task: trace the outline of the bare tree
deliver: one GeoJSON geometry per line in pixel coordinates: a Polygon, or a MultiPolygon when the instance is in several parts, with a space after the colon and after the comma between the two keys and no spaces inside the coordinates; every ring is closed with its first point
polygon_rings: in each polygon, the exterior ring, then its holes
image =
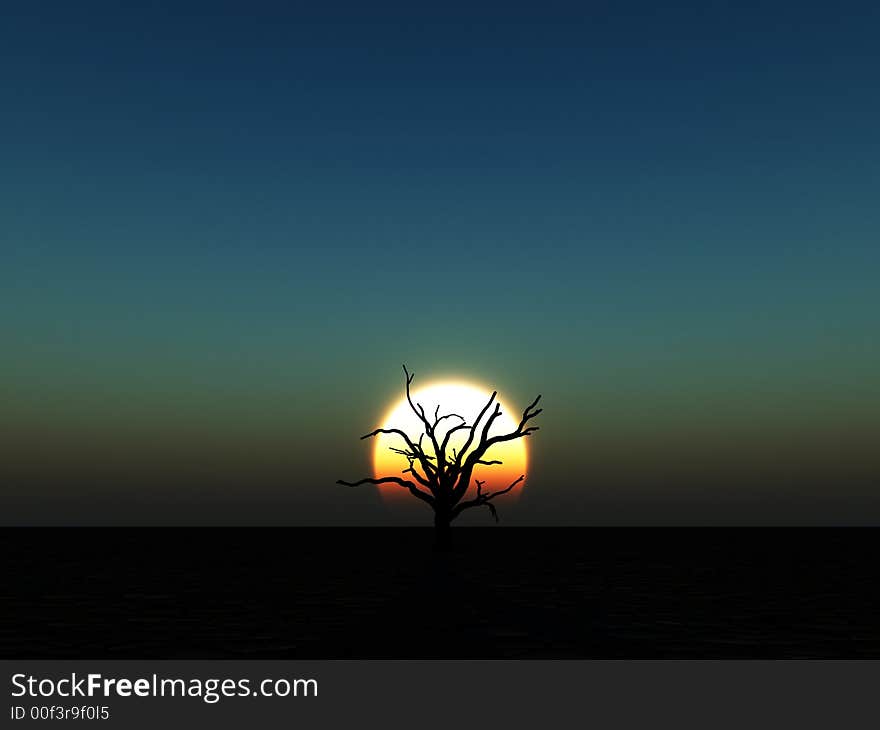
{"type": "Polygon", "coordinates": [[[414,377],[404,365],[406,397],[410,407],[420,421],[422,431],[416,439],[399,428],[380,428],[361,437],[361,441],[383,434],[398,436],[402,443],[400,447],[392,447],[392,451],[405,457],[410,465],[400,473],[410,476],[384,476],[377,478],[365,478],[355,482],[339,480],[338,484],[354,487],[366,484],[395,484],[405,489],[414,497],[429,505],[433,510],[438,546],[449,545],[451,523],[466,509],[486,506],[497,522],[499,517],[493,500],[510,492],[524,479],[525,475],[520,476],[506,487],[495,491],[485,490],[485,480],[473,480],[476,488],[475,493],[467,499],[475,467],[501,464],[501,461],[486,458],[488,451],[497,444],[529,436],[540,428],[527,424],[543,410],[536,408],[540,395],[526,408],[516,429],[512,432],[490,436],[490,428],[502,414],[495,390],[474,421],[470,425],[462,415],[452,413],[441,415],[439,404],[431,419],[427,416],[424,407],[412,399],[410,387],[414,377]],[[450,439],[456,432],[467,432],[467,438],[460,449],[450,448],[450,439]],[[439,434],[437,429],[448,419],[455,419],[459,422],[439,434]],[[427,437],[433,455],[422,446],[427,437]]]}

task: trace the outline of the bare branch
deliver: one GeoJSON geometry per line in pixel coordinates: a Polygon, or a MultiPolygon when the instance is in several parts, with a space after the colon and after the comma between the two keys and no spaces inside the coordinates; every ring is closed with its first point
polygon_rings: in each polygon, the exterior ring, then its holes
{"type": "Polygon", "coordinates": [[[415,415],[422,421],[426,429],[426,433],[429,433],[431,426],[425,415],[424,408],[419,404],[414,403],[412,399],[410,386],[414,379],[414,374],[410,374],[405,364],[402,366],[405,373],[406,383],[405,388],[407,401],[415,415]]]}
{"type": "Polygon", "coordinates": [[[478,498],[482,497],[482,488],[485,483],[485,480],[475,480],[477,496],[478,498]]]}
{"type": "Polygon", "coordinates": [[[406,433],[399,429],[393,428],[387,429],[383,428],[379,428],[371,432],[360,437],[360,440],[363,440],[374,437],[380,434],[399,435],[405,441],[407,445],[412,451],[416,451],[416,447],[406,433]]]}
{"type": "Polygon", "coordinates": [[[391,451],[402,455],[407,459],[409,467],[400,473],[411,473],[416,480],[422,485],[426,487],[434,494],[437,494],[434,486],[430,480],[430,474],[423,475],[418,472],[415,465],[416,456],[406,451],[394,448],[390,448],[391,451]]]}
{"type": "Polygon", "coordinates": [[[421,438],[418,446],[414,444],[408,435],[400,429],[393,428],[389,429],[380,428],[361,437],[362,440],[374,437],[380,434],[397,435],[401,437],[405,442],[410,452],[416,456],[419,460],[425,473],[428,474],[434,471],[434,467],[430,463],[431,457],[427,456],[421,448],[421,438]]]}
{"type": "Polygon", "coordinates": [[[433,507],[435,502],[433,496],[422,491],[413,483],[399,477],[383,477],[378,479],[370,478],[365,478],[355,482],[349,482],[342,480],[338,480],[337,484],[350,487],[356,487],[365,484],[381,485],[382,484],[396,484],[406,489],[414,496],[425,502],[433,507]]]}
{"type": "Polygon", "coordinates": [[[511,491],[515,486],[523,481],[525,475],[521,475],[508,486],[504,489],[493,492],[487,493],[484,498],[488,501],[511,491]]]}
{"type": "Polygon", "coordinates": [[[480,441],[481,444],[487,440],[489,430],[496,419],[500,417],[502,413],[500,407],[500,403],[496,403],[494,410],[485,423],[481,434],[480,441]]]}
{"type": "MultiPolygon", "coordinates": [[[[410,374],[405,364],[402,365],[406,379],[406,397],[412,411],[418,416],[422,423],[424,428],[424,433],[428,435],[431,440],[438,462],[438,477],[442,475],[439,467],[443,462],[443,455],[441,451],[435,435],[434,428],[426,416],[424,408],[421,404],[414,403],[412,399],[410,386],[414,379],[414,374],[410,374]]],[[[439,414],[439,404],[436,413],[439,414]]]]}
{"type": "Polygon", "coordinates": [[[471,445],[473,441],[478,424],[493,403],[497,395],[497,391],[494,391],[486,405],[483,408],[470,428],[470,432],[467,440],[459,452],[457,462],[460,466],[462,457],[471,445]]]}
{"type": "Polygon", "coordinates": [[[452,513],[453,520],[465,510],[473,507],[488,506],[494,518],[498,521],[497,509],[491,503],[493,499],[508,493],[524,480],[525,475],[521,475],[506,488],[492,492],[482,492],[485,481],[479,480],[475,480],[476,488],[476,495],[473,499],[459,503],[452,513]]]}
{"type": "MultiPolygon", "coordinates": [[[[420,458],[424,453],[419,450],[418,454],[409,451],[405,449],[401,449],[394,447],[389,447],[389,450],[395,453],[411,458],[409,457],[420,458]]],[[[430,460],[434,460],[435,457],[429,456],[431,455],[424,454],[424,458],[430,460]]]]}
{"type": "Polygon", "coordinates": [[[459,418],[463,422],[466,420],[458,414],[454,413],[450,413],[440,417],[436,420],[433,428],[436,430],[436,428],[439,424],[439,423],[448,418],[459,418]]]}
{"type": "Polygon", "coordinates": [[[524,410],[522,418],[517,430],[522,430],[526,423],[533,418],[541,413],[544,409],[533,410],[541,398],[540,393],[533,402],[524,410]]]}
{"type": "MultiPolygon", "coordinates": [[[[471,453],[465,463],[465,468],[469,463],[472,467],[478,462],[490,447],[496,444],[529,436],[540,428],[536,426],[525,426],[529,421],[541,413],[543,409],[534,410],[541,397],[539,394],[534,401],[524,410],[521,420],[516,429],[512,432],[488,438],[488,426],[492,424],[488,422],[483,431],[480,443],[471,453]]],[[[498,412],[498,407],[493,416],[498,412]]]]}
{"type": "MultiPolygon", "coordinates": [[[[463,423],[456,426],[448,430],[443,439],[441,446],[441,450],[445,455],[452,434],[458,431],[470,428],[470,426],[462,418],[463,423]]],[[[454,457],[457,464],[457,456],[454,457]]],[[[452,451],[455,453],[455,450],[452,451]]]]}

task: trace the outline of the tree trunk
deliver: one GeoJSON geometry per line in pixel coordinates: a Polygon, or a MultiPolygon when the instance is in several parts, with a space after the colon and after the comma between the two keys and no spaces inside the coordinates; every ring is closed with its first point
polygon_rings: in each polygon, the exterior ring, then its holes
{"type": "Polygon", "coordinates": [[[448,550],[451,546],[451,523],[450,516],[444,512],[435,512],[434,522],[435,528],[435,549],[440,550],[448,550]]]}

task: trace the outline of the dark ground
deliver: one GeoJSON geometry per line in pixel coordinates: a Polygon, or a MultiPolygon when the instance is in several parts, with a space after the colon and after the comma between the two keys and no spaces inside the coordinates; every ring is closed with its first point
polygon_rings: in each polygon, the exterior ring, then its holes
{"type": "Polygon", "coordinates": [[[7,658],[660,658],[880,657],[880,529],[777,528],[494,528],[454,529],[455,547],[451,554],[434,554],[428,529],[242,528],[7,528],[0,532],[2,563],[0,654],[7,658]]]}

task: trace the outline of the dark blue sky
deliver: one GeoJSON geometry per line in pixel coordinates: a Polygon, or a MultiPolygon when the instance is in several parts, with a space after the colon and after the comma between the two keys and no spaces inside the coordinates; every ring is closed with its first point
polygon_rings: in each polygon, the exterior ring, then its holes
{"type": "Polygon", "coordinates": [[[542,520],[587,519],[599,502],[621,501],[624,521],[666,490],[699,519],[730,495],[700,493],[695,486],[735,473],[754,486],[743,519],[759,519],[768,488],[785,515],[880,511],[877,495],[863,487],[878,475],[870,446],[878,435],[880,231],[877,181],[880,177],[880,12],[876,4],[730,3],[536,3],[527,8],[469,2],[430,10],[413,3],[338,4],[254,3],[33,3],[6,8],[0,30],[0,320],[6,352],[0,373],[10,405],[3,423],[16,457],[9,481],[25,503],[38,481],[46,490],[125,494],[146,462],[171,464],[160,480],[184,479],[234,495],[242,480],[264,468],[266,485],[305,473],[290,521],[333,521],[324,481],[340,475],[323,444],[339,443],[348,469],[363,468],[355,439],[394,396],[403,359],[427,378],[451,373],[495,384],[517,402],[544,390],[556,422],[536,449],[533,510],[542,520]],[[836,503],[826,484],[840,479],[857,485],[836,503]],[[571,459],[572,450],[588,449],[587,468],[571,459]],[[569,487],[572,471],[596,490],[569,487]],[[819,486],[788,487],[818,473],[819,486]],[[102,464],[108,451],[119,464],[108,472],[102,464]]]}

